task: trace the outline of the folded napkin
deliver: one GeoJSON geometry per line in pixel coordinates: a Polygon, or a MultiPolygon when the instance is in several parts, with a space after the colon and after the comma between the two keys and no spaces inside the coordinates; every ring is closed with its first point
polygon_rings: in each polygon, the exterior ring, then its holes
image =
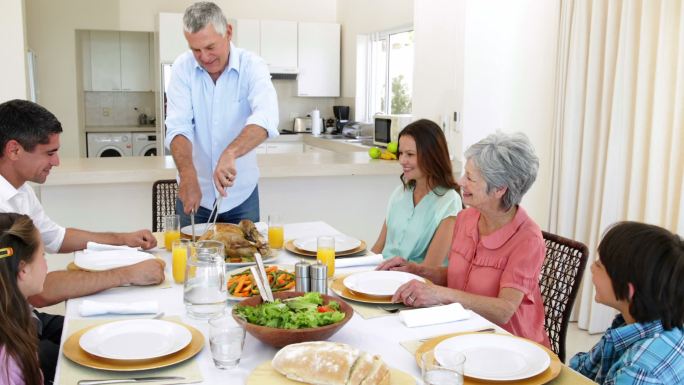
{"type": "Polygon", "coordinates": [[[364,256],[358,257],[335,258],[335,268],[344,268],[348,267],[357,266],[377,265],[384,260],[382,254],[372,254],[364,256]]]}
{"type": "Polygon", "coordinates": [[[140,247],[132,247],[124,245],[113,245],[103,244],[95,242],[90,241],[87,242],[85,252],[96,251],[119,250],[140,250],[140,247]]]}
{"type": "Polygon", "coordinates": [[[84,300],[79,307],[79,314],[84,317],[97,315],[110,314],[134,314],[159,313],[159,303],[156,301],[144,301],[120,303],[121,302],[104,302],[88,300],[84,300]]]}
{"type": "Polygon", "coordinates": [[[156,258],[151,254],[135,250],[117,250],[93,251],[83,250],[74,253],[74,264],[81,269],[96,271],[108,270],[119,267],[126,266],[141,262],[145,260],[156,258]]]}
{"type": "Polygon", "coordinates": [[[452,304],[425,308],[400,311],[399,316],[402,321],[408,327],[412,327],[425,326],[443,323],[458,321],[467,319],[471,317],[471,311],[464,309],[460,303],[450,303],[452,304]]]}

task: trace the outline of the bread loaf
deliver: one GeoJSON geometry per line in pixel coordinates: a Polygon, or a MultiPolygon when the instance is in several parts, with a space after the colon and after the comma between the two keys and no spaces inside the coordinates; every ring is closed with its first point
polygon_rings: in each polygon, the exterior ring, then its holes
{"type": "Polygon", "coordinates": [[[289,345],[281,349],[275,356],[271,364],[274,369],[292,380],[318,385],[389,385],[390,373],[388,368],[379,356],[371,355],[346,344],[321,341],[315,341],[289,345]]]}

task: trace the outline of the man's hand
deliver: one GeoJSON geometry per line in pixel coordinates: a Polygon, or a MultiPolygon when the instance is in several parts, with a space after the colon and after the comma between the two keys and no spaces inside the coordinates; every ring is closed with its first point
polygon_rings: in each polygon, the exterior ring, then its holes
{"type": "Polygon", "coordinates": [[[235,157],[231,151],[224,151],[219,159],[213,176],[213,180],[216,188],[223,197],[227,196],[225,189],[233,186],[237,175],[237,172],[235,162],[235,157]]]}
{"type": "Polygon", "coordinates": [[[125,267],[120,268],[124,284],[128,284],[140,286],[155,285],[164,281],[164,268],[165,264],[163,260],[156,258],[147,260],[125,267]]]}
{"type": "Polygon", "coordinates": [[[138,231],[127,233],[122,233],[123,240],[123,244],[132,247],[140,247],[147,250],[157,246],[157,240],[149,230],[138,230],[138,231]]]}
{"type": "Polygon", "coordinates": [[[178,195],[183,205],[183,211],[189,215],[194,210],[196,213],[200,206],[202,195],[200,187],[196,176],[194,177],[183,177],[181,174],[178,195]]]}

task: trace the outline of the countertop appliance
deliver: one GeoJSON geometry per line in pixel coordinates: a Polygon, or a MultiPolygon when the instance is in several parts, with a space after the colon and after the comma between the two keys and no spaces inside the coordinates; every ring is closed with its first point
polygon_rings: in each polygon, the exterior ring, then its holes
{"type": "Polygon", "coordinates": [[[333,132],[333,134],[337,134],[342,133],[344,126],[349,122],[350,110],[350,106],[333,106],[333,112],[335,117],[336,123],[336,128],[333,132]]]}
{"type": "Polygon", "coordinates": [[[293,127],[292,131],[296,133],[310,133],[312,128],[311,119],[310,117],[298,117],[294,119],[293,127]]]}
{"type": "Polygon", "coordinates": [[[157,135],[153,132],[149,132],[147,133],[144,132],[140,133],[132,133],[132,152],[133,156],[157,156],[157,135]]]}
{"type": "Polygon", "coordinates": [[[404,127],[410,123],[412,119],[412,115],[394,115],[376,114],[374,117],[374,124],[373,143],[378,146],[387,146],[388,143],[398,141],[398,137],[399,133],[404,127]]]}
{"type": "Polygon", "coordinates": [[[120,132],[118,133],[87,133],[87,157],[115,157],[132,156],[133,154],[131,138],[131,132],[120,132]]]}

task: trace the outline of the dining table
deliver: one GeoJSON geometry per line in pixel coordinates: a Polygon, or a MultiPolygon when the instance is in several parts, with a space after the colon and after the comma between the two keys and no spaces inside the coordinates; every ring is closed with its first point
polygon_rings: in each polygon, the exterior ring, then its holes
{"type": "MultiPolygon", "coordinates": [[[[171,277],[171,253],[163,249],[163,242],[159,242],[160,248],[152,249],[152,253],[165,260],[166,284],[154,286],[128,286],[114,288],[80,298],[69,299],[66,303],[64,330],[62,336],[62,347],[58,361],[54,385],[75,385],[81,378],[62,378],[61,372],[70,360],[63,354],[64,342],[69,336],[78,331],[73,325],[85,318],[89,320],[129,319],[139,316],[108,315],[81,317],[78,306],[85,300],[104,302],[157,301],[165,317],[178,316],[182,322],[199,330],[205,338],[204,346],[200,352],[190,359],[196,362],[201,373],[201,384],[245,384],[252,371],[258,366],[274,357],[278,349],[267,345],[247,334],[241,359],[238,368],[227,370],[218,369],[214,366],[208,340],[209,326],[207,320],[193,319],[187,315],[183,301],[183,285],[174,283],[171,277]]],[[[405,341],[420,340],[452,333],[475,331],[492,328],[498,332],[507,333],[502,329],[474,312],[470,318],[459,321],[419,327],[406,327],[397,313],[388,311],[386,315],[365,319],[356,312],[350,321],[328,340],[348,344],[366,352],[379,355],[391,367],[404,372],[420,380],[420,371],[413,354],[399,344],[405,341]]],[[[324,235],[336,235],[341,233],[332,226],[322,221],[284,224],[285,240],[324,235]]],[[[294,254],[284,249],[276,250],[276,258],[267,264],[293,265],[299,261],[315,262],[315,258],[294,254]]],[[[560,376],[548,383],[555,384],[579,384],[592,382],[563,364],[560,376]]],[[[335,274],[345,274],[356,271],[373,270],[372,265],[336,269],[335,274]]],[[[152,369],[141,373],[136,372],[136,376],[154,376],[157,370],[152,369]]],[[[237,302],[228,300],[226,310],[227,314],[237,302]]],[[[174,381],[158,382],[158,384],[170,384],[174,381]]]]}

